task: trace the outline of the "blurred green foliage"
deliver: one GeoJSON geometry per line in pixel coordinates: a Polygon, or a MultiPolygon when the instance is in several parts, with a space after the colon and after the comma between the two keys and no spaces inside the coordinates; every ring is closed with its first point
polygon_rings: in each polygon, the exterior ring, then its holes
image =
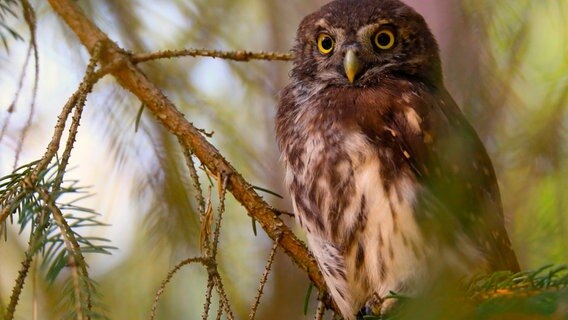
{"type": "MultiPolygon", "coordinates": [[[[431,11],[450,5],[452,9],[437,18],[445,20],[435,36],[446,44],[442,49],[446,85],[482,137],[496,166],[513,245],[525,269],[568,263],[568,238],[567,197],[564,193],[568,188],[568,2],[561,0],[468,0],[454,1],[432,0],[431,11]]],[[[119,247],[112,262],[91,258],[90,263],[110,319],[147,319],[155,291],[171,267],[181,260],[198,252],[199,227],[188,174],[176,142],[146,112],[141,116],[138,131],[133,130],[140,104],[110,81],[98,84],[90,98],[83,136],[77,140],[89,152],[104,154],[107,161],[97,164],[98,178],[81,183],[92,183],[102,196],[109,189],[113,197],[98,199],[94,204],[107,220],[120,221],[112,227],[115,233],[131,234],[130,239],[119,247]],[[112,194],[126,180],[130,189],[112,194]],[[116,202],[127,202],[126,211],[117,209],[116,202]]],[[[256,62],[240,63],[198,58],[185,58],[145,64],[143,68],[150,78],[158,84],[196,126],[215,133],[211,140],[250,182],[285,195],[282,184],[283,178],[273,134],[273,119],[278,92],[286,83],[289,64],[278,62],[256,62]]],[[[161,2],[126,0],[78,1],[99,26],[123,47],[136,52],[189,47],[198,48],[288,51],[291,46],[299,20],[326,1],[202,0],[161,2]]],[[[254,237],[249,219],[237,203],[229,198],[221,237],[220,268],[237,318],[247,318],[271,243],[262,232],[254,237]]],[[[53,80],[52,64],[57,66],[57,72],[79,76],[88,58],[77,41],[43,1],[33,1],[38,17],[38,38],[40,54],[40,88],[53,80]]],[[[312,293],[307,316],[302,315],[308,279],[282,254],[278,254],[257,319],[309,319],[314,314],[316,293],[312,293]]],[[[159,304],[159,319],[195,319],[200,316],[207,274],[196,266],[180,271],[159,304]]],[[[19,317],[27,318],[36,302],[41,319],[58,319],[57,300],[63,281],[50,286],[38,277],[36,286],[26,286],[19,310],[19,317]]],[[[21,243],[9,241],[0,244],[0,312],[10,293],[24,250],[21,243]]],[[[512,303],[512,309],[529,308],[544,316],[566,304],[566,291],[547,291],[540,295],[512,303]]],[[[1,56],[0,75],[4,84],[9,80],[7,68],[26,49],[7,38],[12,52],[1,56]]],[[[50,132],[54,113],[39,111],[33,125],[36,140],[41,142],[41,132],[50,132]]],[[[508,297],[494,297],[475,309],[480,319],[495,313],[497,302],[508,297]]],[[[56,98],[59,108],[67,97],[39,96],[39,109],[50,107],[46,101],[56,98]]],[[[288,201],[264,194],[274,206],[290,211],[288,201]]],[[[28,144],[30,158],[42,152],[45,144],[28,144]]],[[[20,21],[8,29],[26,37],[26,26],[20,21]]],[[[10,143],[0,145],[1,159],[11,154],[10,143]]],[[[75,156],[77,170],[93,170],[75,156]]],[[[16,230],[7,229],[8,239],[18,238],[16,230]]],[[[10,128],[15,136],[18,126],[10,128]]],[[[419,0],[406,2],[417,5],[419,0]]]]}

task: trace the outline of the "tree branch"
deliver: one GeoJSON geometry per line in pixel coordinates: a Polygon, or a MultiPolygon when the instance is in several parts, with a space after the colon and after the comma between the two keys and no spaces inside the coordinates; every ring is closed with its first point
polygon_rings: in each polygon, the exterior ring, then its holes
{"type": "Polygon", "coordinates": [[[192,57],[206,57],[219,58],[228,60],[241,61],[260,60],[283,61],[291,61],[293,57],[292,53],[259,52],[241,51],[225,51],[201,49],[182,49],[180,50],[167,50],[144,54],[134,54],[131,61],[137,63],[159,59],[179,57],[189,56],[192,57]]]}
{"type": "Polygon", "coordinates": [[[249,215],[258,221],[271,239],[278,242],[280,246],[293,261],[305,272],[320,291],[325,291],[325,283],[314,260],[303,243],[299,240],[295,236],[279,217],[277,213],[255,192],[253,188],[231,165],[201,134],[176,108],[172,102],[137,68],[131,54],[118,47],[111,39],[86,17],[75,1],[69,0],[48,0],[51,6],[67,24],[92,55],[97,41],[105,44],[101,52],[101,66],[119,63],[121,67],[111,69],[112,74],[121,86],[133,93],[151,111],[158,121],[180,140],[184,147],[190,148],[203,164],[215,175],[220,174],[228,177],[227,188],[233,195],[246,209],[249,215]]]}

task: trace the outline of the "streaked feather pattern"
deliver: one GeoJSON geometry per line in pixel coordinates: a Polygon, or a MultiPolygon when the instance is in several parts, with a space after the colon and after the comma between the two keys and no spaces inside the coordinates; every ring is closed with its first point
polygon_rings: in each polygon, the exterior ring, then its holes
{"type": "Polygon", "coordinates": [[[286,182],[290,190],[297,220],[308,234],[308,241],[325,278],[331,294],[346,319],[351,319],[370,301],[380,300],[392,291],[417,295],[428,288],[448,269],[458,278],[471,276],[475,273],[519,269],[505,229],[499,192],[491,162],[481,142],[443,86],[437,46],[422,17],[398,0],[337,0],[305,18],[299,28],[292,82],[282,91],[276,121],[276,132],[286,170],[286,182]],[[379,53],[365,49],[367,30],[382,22],[397,29],[400,37],[398,45],[392,52],[379,53]],[[357,50],[365,68],[354,83],[349,82],[342,71],[344,51],[354,43],[361,45],[357,50]],[[337,35],[337,50],[329,56],[319,56],[313,40],[321,30],[325,25],[337,35]]]}

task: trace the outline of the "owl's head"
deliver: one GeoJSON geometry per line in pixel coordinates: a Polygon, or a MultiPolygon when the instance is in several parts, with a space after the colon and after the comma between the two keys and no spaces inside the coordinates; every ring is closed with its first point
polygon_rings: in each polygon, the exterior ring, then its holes
{"type": "Polygon", "coordinates": [[[352,86],[363,87],[379,85],[384,77],[394,77],[425,81],[432,85],[441,84],[441,70],[438,46],[423,17],[411,8],[398,0],[336,0],[324,6],[319,10],[305,17],[299,27],[294,51],[296,56],[292,73],[292,77],[303,82],[313,81],[335,86],[352,86]]]}

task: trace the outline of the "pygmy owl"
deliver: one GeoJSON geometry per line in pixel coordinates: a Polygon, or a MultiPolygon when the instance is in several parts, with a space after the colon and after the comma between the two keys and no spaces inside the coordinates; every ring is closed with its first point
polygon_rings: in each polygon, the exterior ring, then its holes
{"type": "Polygon", "coordinates": [[[286,183],[290,191],[296,218],[307,234],[307,240],[325,279],[330,293],[345,319],[351,319],[371,301],[380,301],[391,292],[413,295],[421,293],[442,275],[452,274],[459,278],[500,270],[518,271],[519,266],[505,229],[500,196],[493,167],[482,143],[443,85],[438,46],[422,16],[399,0],[336,0],[304,18],[298,29],[290,84],[282,90],[276,120],[276,134],[286,168],[286,183]]]}

